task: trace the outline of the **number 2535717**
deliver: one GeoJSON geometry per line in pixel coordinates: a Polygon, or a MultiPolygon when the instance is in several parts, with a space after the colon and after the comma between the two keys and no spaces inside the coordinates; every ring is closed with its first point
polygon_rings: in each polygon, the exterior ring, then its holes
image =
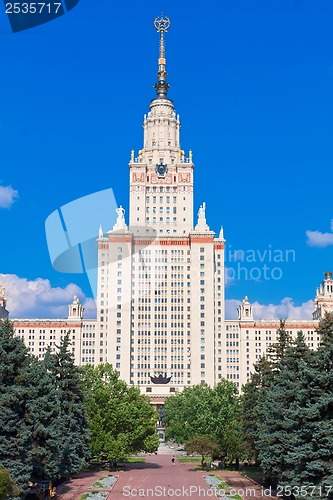
{"type": "Polygon", "coordinates": [[[12,3],[6,3],[5,8],[6,6],[6,13],[9,14],[57,14],[59,10],[62,6],[61,2],[52,3],[34,2],[27,2],[21,3],[16,2],[12,3]]]}

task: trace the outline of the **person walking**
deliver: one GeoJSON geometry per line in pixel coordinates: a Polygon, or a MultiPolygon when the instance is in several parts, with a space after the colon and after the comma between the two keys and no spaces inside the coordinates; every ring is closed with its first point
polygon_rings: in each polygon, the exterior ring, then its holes
{"type": "Polygon", "coordinates": [[[171,460],[173,465],[175,465],[175,456],[173,455],[171,460]]]}

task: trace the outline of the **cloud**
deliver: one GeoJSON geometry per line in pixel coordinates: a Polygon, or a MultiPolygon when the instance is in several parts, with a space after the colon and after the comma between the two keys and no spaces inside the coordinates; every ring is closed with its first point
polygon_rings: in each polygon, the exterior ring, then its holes
{"type": "Polygon", "coordinates": [[[11,186],[1,186],[0,184],[0,208],[10,208],[14,202],[18,199],[18,191],[14,190],[11,186]]]}
{"type": "Polygon", "coordinates": [[[229,320],[233,320],[237,319],[237,309],[241,302],[240,300],[232,299],[226,299],[225,302],[225,318],[229,320]]]}
{"type": "Polygon", "coordinates": [[[9,310],[11,319],[18,318],[53,318],[64,319],[68,317],[68,304],[72,302],[74,295],[78,296],[85,309],[84,318],[92,318],[96,317],[96,308],[94,300],[86,297],[80,288],[74,284],[70,284],[63,288],[58,287],[54,288],[51,285],[49,280],[40,278],[33,280],[29,280],[25,278],[21,278],[13,274],[0,274],[0,283],[5,287],[7,299],[7,309],[9,310]]]}
{"type": "MultiPolygon", "coordinates": [[[[281,300],[280,304],[271,304],[265,305],[258,302],[253,303],[254,320],[267,319],[273,319],[280,320],[278,319],[297,320],[312,320],[312,313],[315,309],[313,299],[305,302],[299,306],[295,306],[293,299],[286,297],[281,300]]],[[[237,319],[237,308],[240,303],[240,300],[230,299],[226,301],[226,319],[237,319]]]]}
{"type": "Polygon", "coordinates": [[[331,231],[330,233],[322,233],[319,231],[315,231],[307,230],[306,233],[307,239],[307,243],[309,246],[318,247],[325,247],[333,245],[333,219],[331,219],[331,223],[330,227],[331,231]]]}

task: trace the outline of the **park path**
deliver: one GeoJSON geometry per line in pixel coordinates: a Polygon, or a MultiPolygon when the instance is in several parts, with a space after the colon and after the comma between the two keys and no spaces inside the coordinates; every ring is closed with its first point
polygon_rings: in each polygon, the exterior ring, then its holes
{"type": "MultiPolygon", "coordinates": [[[[59,487],[57,492],[59,500],[78,500],[83,493],[87,491],[89,486],[104,475],[112,474],[120,476],[107,500],[119,500],[147,498],[153,499],[160,498],[190,498],[194,500],[206,498],[215,498],[209,491],[202,477],[209,473],[195,471],[196,463],[181,463],[171,464],[171,455],[147,455],[145,464],[129,464],[125,470],[117,472],[94,472],[82,473],[65,484],[59,487]]],[[[269,500],[277,497],[269,496],[268,491],[264,492],[260,486],[237,472],[224,472],[214,471],[214,475],[220,476],[224,480],[237,492],[246,500],[269,500]]]]}

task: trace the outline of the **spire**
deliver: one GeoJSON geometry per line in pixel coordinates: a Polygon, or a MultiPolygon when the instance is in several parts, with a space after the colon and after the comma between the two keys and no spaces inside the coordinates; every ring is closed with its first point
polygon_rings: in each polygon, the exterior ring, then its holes
{"type": "Polygon", "coordinates": [[[168,90],[170,86],[166,81],[167,74],[166,69],[165,46],[165,42],[164,35],[170,27],[170,19],[167,17],[157,17],[154,21],[154,25],[156,29],[160,35],[160,46],[158,64],[158,74],[157,72],[158,82],[154,86],[156,90],[158,98],[166,98],[168,90]]]}

